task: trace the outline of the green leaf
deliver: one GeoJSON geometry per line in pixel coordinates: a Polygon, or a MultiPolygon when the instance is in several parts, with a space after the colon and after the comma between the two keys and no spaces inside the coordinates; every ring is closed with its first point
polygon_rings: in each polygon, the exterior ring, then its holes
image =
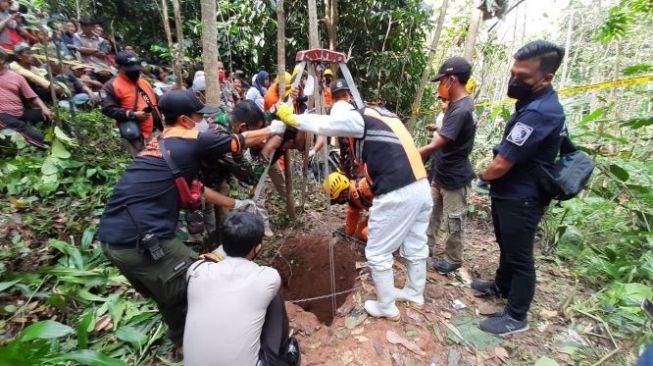
{"type": "Polygon", "coordinates": [[[19,280],[11,280],[13,281],[8,281],[0,282],[0,292],[2,292],[10,288],[17,283],[21,281],[19,280]]]}
{"type": "Polygon", "coordinates": [[[54,129],[54,134],[57,140],[61,141],[63,144],[71,146],[75,146],[76,144],[75,140],[69,136],[57,126],[55,126],[54,129]]]}
{"type": "Polygon", "coordinates": [[[110,357],[101,353],[91,350],[80,350],[67,353],[54,359],[54,360],[59,361],[74,361],[83,365],[96,366],[125,366],[127,365],[124,361],[110,357]]]}
{"type": "Polygon", "coordinates": [[[629,173],[623,168],[615,164],[611,164],[609,168],[610,172],[614,175],[620,180],[625,182],[630,178],[629,173]]]}
{"type": "Polygon", "coordinates": [[[63,144],[57,139],[55,139],[52,145],[51,152],[51,156],[63,159],[67,159],[71,157],[70,153],[63,144]]]}
{"type": "Polygon", "coordinates": [[[75,268],[80,269],[84,269],[84,262],[81,253],[78,248],[66,242],[54,239],[50,239],[48,243],[51,246],[65,254],[72,263],[75,268]]]}
{"type": "Polygon", "coordinates": [[[76,296],[77,298],[88,301],[101,302],[105,302],[106,298],[90,293],[87,289],[81,289],[77,291],[76,296]]]}
{"type": "Polygon", "coordinates": [[[21,341],[28,341],[34,339],[50,339],[63,337],[75,332],[73,328],[71,327],[53,320],[47,320],[43,321],[40,321],[31,325],[24,330],[20,337],[21,341]]]}
{"type": "Polygon", "coordinates": [[[59,168],[56,163],[55,157],[49,156],[44,161],[41,167],[41,173],[45,175],[53,175],[58,173],[59,169],[59,168]]]}
{"type": "Polygon", "coordinates": [[[559,364],[554,360],[548,357],[544,356],[543,355],[535,364],[535,366],[559,366],[559,364]]]}
{"type": "Polygon", "coordinates": [[[647,73],[653,71],[653,66],[649,64],[637,64],[639,65],[635,65],[629,66],[624,68],[622,72],[624,76],[629,76],[638,74],[647,73]]]}
{"type": "Polygon", "coordinates": [[[601,117],[605,114],[605,109],[604,107],[600,107],[595,110],[583,118],[579,123],[581,125],[585,125],[601,117]]]}
{"type": "Polygon", "coordinates": [[[115,333],[115,337],[125,342],[131,343],[135,345],[139,346],[145,342],[147,335],[133,327],[129,326],[123,326],[118,329],[115,333]]]}
{"type": "Polygon", "coordinates": [[[82,235],[81,244],[83,248],[85,248],[89,247],[93,240],[95,233],[95,229],[94,227],[90,227],[85,229],[82,235]]]}
{"type": "Polygon", "coordinates": [[[92,323],[94,323],[95,317],[95,309],[92,309],[85,314],[82,318],[77,328],[78,348],[87,348],[89,328],[92,323]]]}

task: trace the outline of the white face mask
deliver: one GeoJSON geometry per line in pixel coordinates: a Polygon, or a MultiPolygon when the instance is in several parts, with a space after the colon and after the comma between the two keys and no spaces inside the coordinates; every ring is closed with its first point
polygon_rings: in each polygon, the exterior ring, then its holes
{"type": "Polygon", "coordinates": [[[202,118],[202,120],[196,123],[196,127],[199,132],[206,132],[209,128],[209,124],[206,118],[202,118]]]}

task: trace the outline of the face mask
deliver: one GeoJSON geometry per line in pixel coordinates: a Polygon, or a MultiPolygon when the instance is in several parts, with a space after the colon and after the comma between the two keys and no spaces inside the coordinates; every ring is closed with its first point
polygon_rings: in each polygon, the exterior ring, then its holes
{"type": "Polygon", "coordinates": [[[206,118],[203,118],[201,121],[196,123],[197,130],[200,132],[204,132],[208,131],[209,127],[209,124],[206,118]]]}
{"type": "Polygon", "coordinates": [[[446,84],[447,80],[441,80],[438,87],[438,93],[441,98],[445,100],[448,100],[450,95],[449,94],[449,89],[451,88],[451,84],[450,83],[448,87],[446,84]]]}
{"type": "Polygon", "coordinates": [[[508,87],[507,93],[508,97],[513,98],[519,100],[523,100],[527,99],[531,97],[533,93],[533,85],[528,84],[520,80],[517,80],[511,77],[508,87]]]}
{"type": "Polygon", "coordinates": [[[131,81],[135,82],[139,79],[140,75],[140,71],[127,71],[129,72],[125,72],[125,74],[131,81]]]}

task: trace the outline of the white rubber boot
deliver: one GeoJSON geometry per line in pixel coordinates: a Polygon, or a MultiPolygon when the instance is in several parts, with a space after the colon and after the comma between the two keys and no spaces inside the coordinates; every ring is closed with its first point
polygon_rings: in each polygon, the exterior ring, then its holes
{"type": "Polygon", "coordinates": [[[407,301],[417,308],[422,307],[424,303],[424,295],[423,297],[426,281],[426,259],[411,263],[410,261],[407,266],[407,276],[404,288],[396,290],[395,296],[397,301],[407,301]]]}
{"type": "Polygon", "coordinates": [[[377,300],[369,300],[365,302],[364,307],[367,312],[370,316],[379,318],[382,317],[394,320],[398,320],[400,316],[399,310],[395,305],[395,296],[394,277],[392,269],[381,271],[372,270],[372,276],[375,286],[377,294],[377,300]]]}

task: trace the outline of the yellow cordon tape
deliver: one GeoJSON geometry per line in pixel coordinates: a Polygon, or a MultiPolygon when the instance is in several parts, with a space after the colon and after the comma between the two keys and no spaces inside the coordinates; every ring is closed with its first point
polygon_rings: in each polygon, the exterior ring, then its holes
{"type": "MultiPolygon", "coordinates": [[[[640,76],[598,83],[572,87],[558,91],[558,96],[566,96],[583,92],[613,88],[623,87],[653,82],[653,75],[648,75],[644,76],[640,76]]],[[[515,100],[510,98],[506,98],[499,101],[485,102],[476,104],[475,107],[484,107],[494,105],[510,104],[515,102],[515,100]]],[[[440,109],[433,109],[417,113],[416,116],[428,115],[440,111],[440,109]]]]}

